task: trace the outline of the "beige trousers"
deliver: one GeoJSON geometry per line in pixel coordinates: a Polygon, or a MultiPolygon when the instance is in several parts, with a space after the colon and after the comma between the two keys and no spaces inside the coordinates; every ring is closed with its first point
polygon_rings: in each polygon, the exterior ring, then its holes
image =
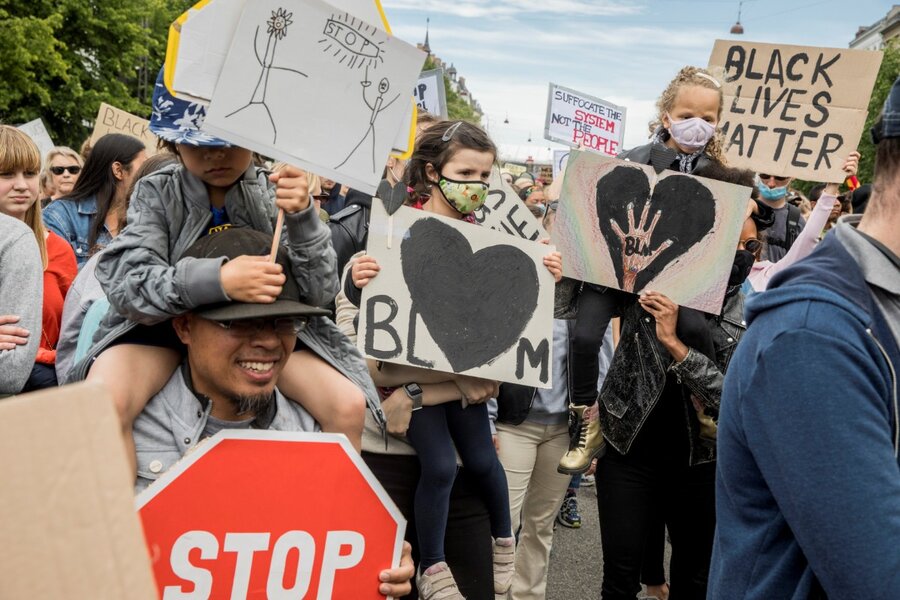
{"type": "Polygon", "coordinates": [[[556,469],[561,458],[567,452],[569,443],[567,424],[550,425],[546,426],[525,422],[517,426],[500,423],[496,424],[499,446],[499,457],[506,474],[509,491],[511,520],[514,530],[521,521],[516,557],[516,568],[510,596],[513,600],[541,600],[545,598],[549,557],[553,534],[553,523],[571,479],[568,475],[559,474],[556,469]]]}

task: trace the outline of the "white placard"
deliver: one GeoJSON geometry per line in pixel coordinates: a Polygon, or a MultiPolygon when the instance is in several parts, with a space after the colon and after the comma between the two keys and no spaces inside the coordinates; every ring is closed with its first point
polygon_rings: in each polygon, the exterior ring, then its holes
{"type": "Polygon", "coordinates": [[[443,69],[438,68],[422,72],[416,85],[414,92],[414,98],[419,109],[446,120],[448,116],[445,94],[443,69]]]}
{"type": "Polygon", "coordinates": [[[553,150],[553,176],[554,182],[564,174],[566,165],[570,154],[570,150],[557,150],[553,150]]]}
{"type": "Polygon", "coordinates": [[[578,147],[609,156],[615,156],[621,152],[624,138],[625,117],[626,109],[606,101],[550,82],[549,87],[547,112],[544,135],[546,139],[564,144],[574,148],[578,147]]]}
{"type": "Polygon", "coordinates": [[[47,130],[43,120],[39,118],[18,126],[18,129],[26,133],[37,145],[41,155],[42,160],[55,145],[47,130]]]}
{"type": "Polygon", "coordinates": [[[534,216],[516,192],[502,178],[499,168],[495,166],[492,172],[489,193],[484,205],[474,213],[475,221],[492,229],[533,241],[550,238],[549,234],[543,227],[539,219],[534,216]]]}
{"type": "Polygon", "coordinates": [[[259,0],[246,4],[210,105],[204,130],[222,139],[298,166],[370,194],[375,193],[387,159],[409,110],[409,92],[415,85],[426,53],[320,0],[259,0]]]}
{"type": "Polygon", "coordinates": [[[553,248],[507,234],[403,206],[389,218],[380,200],[373,203],[367,249],[382,268],[363,290],[358,337],[359,348],[368,358],[549,389],[552,381],[552,322],[555,283],[542,260],[553,248]]]}
{"type": "MultiPolygon", "coordinates": [[[[213,0],[201,7],[195,6],[189,10],[187,20],[182,24],[173,83],[174,92],[179,97],[196,101],[208,102],[212,97],[230,47],[237,29],[246,0],[213,0]]],[[[331,5],[355,16],[372,25],[383,27],[382,14],[376,2],[372,0],[331,0],[331,5]]]]}

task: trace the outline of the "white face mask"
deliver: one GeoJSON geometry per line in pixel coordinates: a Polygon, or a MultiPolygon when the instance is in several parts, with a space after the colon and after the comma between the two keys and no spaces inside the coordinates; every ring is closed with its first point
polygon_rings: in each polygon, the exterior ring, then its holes
{"type": "Polygon", "coordinates": [[[714,135],[716,130],[715,125],[707,122],[701,118],[697,117],[676,121],[667,113],[670,122],[669,131],[671,136],[679,146],[691,152],[695,152],[704,148],[714,135]]]}

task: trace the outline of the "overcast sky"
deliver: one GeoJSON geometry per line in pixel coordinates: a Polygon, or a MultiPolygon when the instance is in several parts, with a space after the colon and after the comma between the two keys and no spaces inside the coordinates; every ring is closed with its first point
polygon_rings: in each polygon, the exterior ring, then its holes
{"type": "Polygon", "coordinates": [[[741,19],[746,31],[742,37],[728,34],[738,15],[738,1],[721,0],[381,0],[394,33],[411,44],[424,40],[426,18],[431,18],[430,41],[432,52],[456,67],[486,114],[484,122],[497,144],[525,144],[530,132],[534,144],[552,145],[542,140],[549,81],[628,107],[624,147],[644,144],[657,96],[683,65],[705,66],[716,38],[804,45],[847,47],[860,25],[870,26],[886,14],[891,4],[886,0],[745,0],[741,19]],[[510,124],[502,124],[508,114],[510,124]]]}

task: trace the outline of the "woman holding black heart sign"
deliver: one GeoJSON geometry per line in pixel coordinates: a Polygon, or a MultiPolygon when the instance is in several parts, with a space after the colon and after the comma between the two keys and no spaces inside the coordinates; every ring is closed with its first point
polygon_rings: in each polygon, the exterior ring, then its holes
{"type": "MultiPolygon", "coordinates": [[[[684,67],[670,83],[657,102],[658,118],[651,125],[652,137],[650,143],[625,152],[618,158],[655,166],[657,171],[668,169],[690,174],[711,164],[722,164],[724,160],[720,140],[714,135],[724,106],[721,85],[709,72],[693,67],[684,67]]],[[[586,284],[582,288],[577,300],[576,324],[572,340],[571,357],[573,368],[570,419],[575,424],[571,448],[560,462],[559,472],[573,475],[585,472],[593,460],[605,453],[605,443],[598,422],[584,423],[583,414],[597,399],[598,357],[603,335],[611,318],[615,316],[629,296],[613,289],[586,284]]],[[[660,255],[678,250],[667,239],[661,246],[632,254],[628,272],[618,273],[623,289],[639,291],[665,260],[656,260],[660,255]]],[[[616,197],[633,194],[635,202],[643,202],[650,193],[649,181],[618,181],[615,190],[598,189],[598,195],[608,193],[616,197]]],[[[631,216],[628,231],[611,231],[611,235],[617,235],[634,240],[648,239],[658,222],[658,214],[644,216],[638,224],[631,216]]],[[[711,225],[698,222],[710,220],[707,214],[696,216],[700,230],[711,225]]],[[[686,178],[672,179],[675,187],[693,184],[686,178]]],[[[634,176],[623,169],[622,174],[627,180],[634,176]]],[[[673,194],[684,193],[684,189],[672,189],[673,194]]]]}
{"type": "MultiPolygon", "coordinates": [[[[598,502],[604,560],[603,598],[632,598],[640,588],[642,557],[657,550],[650,545],[660,542],[659,522],[664,522],[672,545],[670,576],[671,598],[705,598],[715,524],[716,422],[724,377],[732,355],[746,327],[743,315],[744,297],[741,291],[759,248],[758,235],[772,220],[764,205],[754,202],[748,211],[737,247],[721,312],[714,315],[679,306],[664,294],[646,289],[622,305],[621,339],[599,398],[600,418],[610,448],[597,467],[598,502]]],[[[696,174],[749,187],[753,181],[754,173],[709,164],[696,174]]]]}
{"type": "MultiPolygon", "coordinates": [[[[603,599],[634,598],[640,588],[642,559],[659,538],[659,521],[666,523],[672,544],[671,598],[704,598],[715,523],[715,422],[709,417],[716,415],[724,370],[743,329],[741,285],[754,261],[743,248],[737,249],[724,308],[718,317],[680,307],[664,295],[647,288],[670,260],[691,245],[690,232],[681,227],[680,236],[669,233],[671,218],[684,219],[686,210],[700,238],[714,225],[715,200],[693,177],[668,176],[652,187],[643,172],[619,166],[597,182],[597,203],[627,210],[628,219],[601,219],[601,231],[611,246],[628,250],[627,242],[642,245],[631,252],[631,260],[620,260],[617,275],[621,288],[641,296],[585,284],[580,294],[572,344],[573,376],[572,410],[576,427],[570,450],[560,463],[559,471],[573,474],[587,469],[593,458],[604,455],[597,468],[598,501],[604,562],[603,599]],[[622,316],[620,341],[599,397],[600,417],[585,424],[582,414],[597,398],[597,357],[602,335],[611,316],[622,316]],[[666,207],[678,205],[679,211],[660,209],[666,207]]],[[[686,66],[669,85],[657,103],[659,111],[651,142],[618,157],[686,174],[695,174],[753,186],[753,174],[726,169],[716,131],[723,105],[721,85],[710,72],[686,66]]]]}
{"type": "MultiPolygon", "coordinates": [[[[506,478],[494,449],[485,400],[497,394],[496,383],[453,374],[382,364],[372,374],[376,384],[395,388],[386,390],[383,406],[392,430],[408,428],[405,434],[419,456],[421,472],[413,506],[420,558],[417,579],[418,596],[424,600],[464,598],[460,589],[470,583],[461,578],[458,587],[444,550],[451,491],[457,472],[455,445],[466,471],[475,478],[488,510],[493,541],[493,592],[499,595],[507,594],[514,573],[515,551],[506,478]],[[409,397],[411,404],[406,410],[395,410],[395,401],[403,400],[403,394],[409,397]]],[[[430,196],[418,200],[412,207],[446,217],[474,222],[472,214],[484,204],[496,155],[496,147],[480,128],[462,121],[438,123],[422,133],[407,167],[406,184],[415,189],[430,189],[430,196]]],[[[349,299],[358,296],[358,291],[378,275],[381,268],[372,256],[364,255],[357,258],[351,268],[349,299]]],[[[543,262],[558,282],[563,271],[559,252],[549,252],[543,262]]],[[[436,235],[428,241],[444,249],[444,242],[436,235]]]]}

